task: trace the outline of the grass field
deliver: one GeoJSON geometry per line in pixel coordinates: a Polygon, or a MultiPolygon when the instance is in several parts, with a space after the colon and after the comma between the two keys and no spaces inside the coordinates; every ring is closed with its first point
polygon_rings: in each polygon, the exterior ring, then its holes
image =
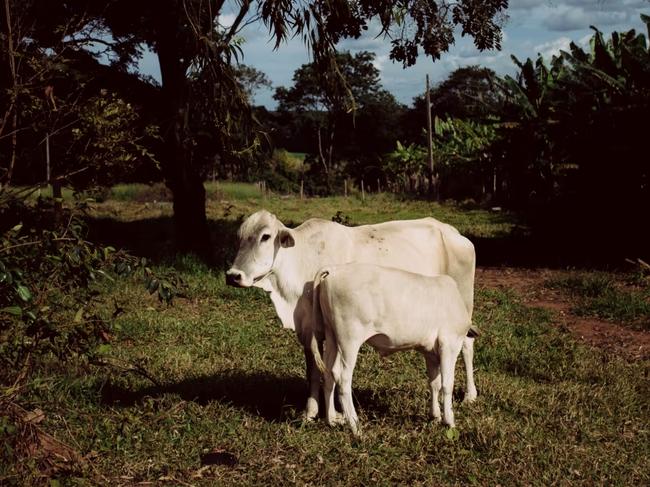
{"type": "MultiPolygon", "coordinates": [[[[176,270],[184,281],[183,295],[169,307],[158,303],[136,281],[101,285],[100,305],[108,315],[117,305],[125,310],[115,321],[112,341],[105,353],[116,362],[135,364],[147,371],[157,384],[137,373],[76,362],[43,364],[25,390],[25,409],[42,408],[46,417],[38,426],[78,451],[83,459],[75,465],[51,469],[47,477],[38,477],[36,458],[19,465],[0,465],[0,484],[101,485],[563,485],[649,485],[650,415],[649,360],[631,360],[579,344],[567,331],[552,324],[552,316],[542,309],[527,306],[510,290],[477,287],[475,322],[484,332],[477,342],[476,363],[479,400],[471,406],[460,406],[464,381],[461,365],[457,368],[455,410],[458,436],[427,419],[428,392],[424,362],[418,353],[402,353],[383,359],[364,346],[355,373],[353,388],[365,436],[356,440],[346,428],[330,428],[321,420],[304,424],[300,414],[306,396],[302,352],[292,332],[282,329],[265,292],[226,287],[222,271],[235,251],[233,233],[242,217],[264,206],[294,225],[313,215],[330,219],[339,211],[354,224],[432,215],[456,225],[462,232],[488,239],[506,236],[516,225],[509,215],[420,202],[401,202],[387,195],[374,195],[363,202],[356,198],[299,199],[261,196],[253,186],[220,184],[208,189],[211,226],[223,264],[211,268],[191,257],[174,257],[167,253],[171,208],[167,201],[135,202],[133,195],[95,205],[92,225],[106,227],[95,232],[157,258],[160,271],[176,270]]],[[[557,287],[580,287],[564,281],[548,284],[557,287]]]]}

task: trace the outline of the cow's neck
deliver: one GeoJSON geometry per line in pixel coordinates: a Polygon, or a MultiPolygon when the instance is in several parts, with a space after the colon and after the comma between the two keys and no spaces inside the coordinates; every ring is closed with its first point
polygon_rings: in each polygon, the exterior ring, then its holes
{"type": "Polygon", "coordinates": [[[294,247],[288,248],[282,248],[277,255],[272,274],[268,277],[265,289],[269,293],[279,318],[285,328],[294,329],[300,328],[300,323],[296,323],[296,309],[301,298],[305,292],[305,285],[309,287],[318,268],[318,263],[314,258],[314,252],[296,235],[294,247]]]}

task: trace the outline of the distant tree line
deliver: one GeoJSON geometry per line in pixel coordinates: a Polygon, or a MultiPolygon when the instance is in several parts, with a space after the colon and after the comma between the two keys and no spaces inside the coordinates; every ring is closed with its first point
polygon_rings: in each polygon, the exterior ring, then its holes
{"type": "MultiPolygon", "coordinates": [[[[513,77],[499,77],[490,69],[473,66],[459,68],[430,92],[434,120],[433,139],[438,198],[471,199],[528,211],[546,207],[550,204],[583,208],[597,203],[621,208],[648,207],[648,160],[644,152],[644,134],[650,99],[650,51],[645,35],[632,31],[612,34],[608,40],[596,29],[587,50],[572,42],[568,50],[548,59],[540,57],[522,62],[513,57],[519,72],[513,77]]],[[[350,178],[357,186],[363,178],[370,188],[380,187],[408,194],[424,193],[427,164],[424,94],[416,96],[411,107],[404,106],[381,87],[371,53],[339,54],[338,60],[357,102],[355,112],[340,110],[310,63],[296,70],[292,86],[276,88],[277,112],[262,114],[275,146],[306,155],[304,165],[287,172],[280,164],[278,174],[291,180],[294,188],[301,177],[315,193],[342,192],[341,179],[350,178]]]]}

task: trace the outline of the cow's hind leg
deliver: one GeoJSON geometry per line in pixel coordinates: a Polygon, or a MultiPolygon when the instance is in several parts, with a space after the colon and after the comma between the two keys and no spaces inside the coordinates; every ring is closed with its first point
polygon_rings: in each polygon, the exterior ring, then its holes
{"type": "Polygon", "coordinates": [[[474,342],[475,338],[467,336],[463,339],[462,351],[463,361],[465,366],[466,376],[466,390],[463,401],[465,403],[470,403],[476,400],[477,396],[477,391],[474,379],[473,357],[474,355],[474,342]]]}
{"type": "Polygon", "coordinates": [[[439,399],[439,395],[442,384],[440,370],[440,360],[438,354],[432,351],[424,353],[431,392],[431,403],[430,414],[437,422],[441,421],[441,413],[439,399]]]}

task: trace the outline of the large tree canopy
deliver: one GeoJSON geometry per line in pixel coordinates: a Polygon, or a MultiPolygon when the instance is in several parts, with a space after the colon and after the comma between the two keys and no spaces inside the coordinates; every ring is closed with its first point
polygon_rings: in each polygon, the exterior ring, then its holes
{"type": "MultiPolygon", "coordinates": [[[[354,90],[344,84],[345,77],[336,63],[336,46],[342,39],[359,37],[372,26],[378,25],[391,44],[391,58],[405,66],[413,65],[420,54],[436,59],[453,44],[455,32],[471,36],[479,49],[500,48],[501,28],[508,0],[370,1],[317,0],[306,2],[292,2],[284,0],[239,0],[227,5],[235,9],[234,21],[226,27],[220,21],[226,0],[71,0],[64,2],[28,0],[30,17],[36,27],[32,39],[45,47],[64,44],[66,49],[106,47],[114,69],[125,72],[135,62],[145,45],[157,54],[161,69],[160,108],[162,115],[161,134],[165,146],[160,159],[167,184],[173,192],[176,232],[180,246],[189,249],[208,240],[201,166],[210,157],[194,157],[195,147],[191,127],[198,120],[219,132],[222,143],[214,145],[214,151],[233,151],[231,141],[236,140],[248,149],[257,146],[253,137],[230,137],[253,129],[246,93],[236,79],[232,64],[240,60],[244,47],[239,33],[248,22],[263,22],[278,49],[289,38],[297,36],[305,42],[313,56],[316,70],[322,74],[329,72],[333,87],[339,81],[338,94],[347,108],[355,108],[354,90]]],[[[17,0],[5,0],[14,6],[17,0]]]]}

